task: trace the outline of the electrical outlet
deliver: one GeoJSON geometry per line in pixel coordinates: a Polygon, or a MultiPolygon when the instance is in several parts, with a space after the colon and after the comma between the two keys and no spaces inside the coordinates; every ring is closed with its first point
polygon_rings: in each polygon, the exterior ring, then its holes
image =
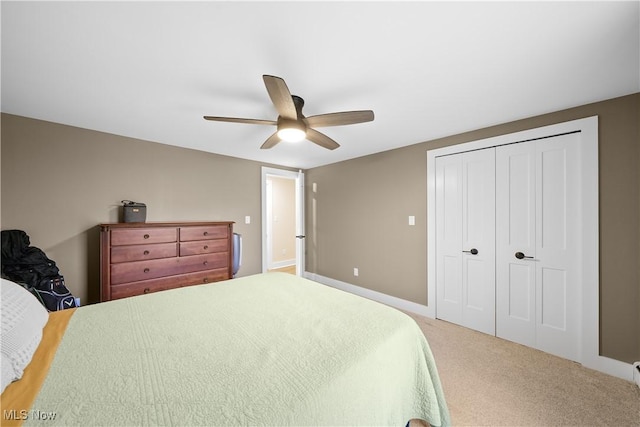
{"type": "Polygon", "coordinates": [[[359,270],[356,266],[353,270],[354,277],[355,276],[359,276],[359,270]]]}
{"type": "Polygon", "coordinates": [[[635,362],[633,365],[633,375],[634,381],[639,388],[640,386],[640,362],[635,362]]]}

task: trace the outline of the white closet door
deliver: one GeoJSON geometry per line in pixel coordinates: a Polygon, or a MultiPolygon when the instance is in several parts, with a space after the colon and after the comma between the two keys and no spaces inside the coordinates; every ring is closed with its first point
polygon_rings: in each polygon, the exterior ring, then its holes
{"type": "Polygon", "coordinates": [[[535,234],[536,211],[535,206],[535,141],[496,147],[496,336],[535,348],[535,334],[535,277],[536,267],[534,262],[536,249],[535,234]],[[520,252],[529,258],[516,259],[516,252],[520,252]]]}
{"type": "Polygon", "coordinates": [[[437,317],[454,323],[490,334],[495,334],[495,161],[494,148],[436,158],[436,182],[437,262],[436,269],[437,317]]]}
{"type": "Polygon", "coordinates": [[[544,351],[575,361],[580,360],[579,341],[581,294],[580,260],[581,244],[580,232],[581,227],[579,174],[580,176],[580,134],[574,133],[537,141],[536,160],[536,292],[537,348],[544,351]]]}
{"type": "Polygon", "coordinates": [[[462,155],[454,155],[436,158],[436,219],[437,223],[436,240],[437,249],[436,266],[436,278],[437,318],[458,324],[462,324],[462,187],[462,155]]]}
{"type": "Polygon", "coordinates": [[[496,297],[497,301],[496,320],[496,332],[497,336],[573,360],[579,359],[579,311],[581,294],[579,273],[580,225],[579,163],[580,159],[579,134],[569,134],[534,141],[498,147],[496,151],[496,198],[497,248],[496,297]]]}
{"type": "Polygon", "coordinates": [[[462,154],[462,176],[463,180],[462,197],[462,290],[463,318],[462,325],[495,336],[495,148],[469,152],[462,154]]]}

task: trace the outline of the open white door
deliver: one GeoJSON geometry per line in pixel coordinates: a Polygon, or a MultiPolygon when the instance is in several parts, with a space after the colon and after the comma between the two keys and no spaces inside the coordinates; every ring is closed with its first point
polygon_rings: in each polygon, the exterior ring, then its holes
{"type": "Polygon", "coordinates": [[[304,214],[304,173],[299,169],[296,181],[296,276],[303,276],[305,269],[304,260],[305,262],[305,239],[304,214]]]}
{"type": "Polygon", "coordinates": [[[292,171],[266,167],[262,167],[262,193],[262,272],[266,272],[270,269],[271,249],[271,238],[270,234],[271,226],[271,210],[272,204],[271,193],[268,186],[269,178],[273,177],[289,179],[295,182],[295,236],[290,236],[295,239],[295,252],[296,274],[300,276],[304,274],[304,247],[305,243],[304,228],[304,175],[303,171],[292,171]]]}

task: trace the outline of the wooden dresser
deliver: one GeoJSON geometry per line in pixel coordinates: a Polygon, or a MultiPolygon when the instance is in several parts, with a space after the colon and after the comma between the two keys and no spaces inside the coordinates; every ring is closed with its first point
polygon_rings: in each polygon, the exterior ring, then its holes
{"type": "Polygon", "coordinates": [[[224,280],[232,278],[232,238],[233,222],[152,222],[150,223],[120,223],[100,224],[101,266],[101,302],[180,287],[224,280]]]}

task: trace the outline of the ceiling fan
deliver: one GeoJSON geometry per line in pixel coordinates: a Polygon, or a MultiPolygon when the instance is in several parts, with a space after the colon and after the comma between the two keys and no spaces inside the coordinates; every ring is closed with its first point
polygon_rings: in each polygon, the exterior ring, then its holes
{"type": "Polygon", "coordinates": [[[301,97],[291,94],[284,80],[279,77],[268,75],[263,75],[263,80],[269,95],[279,115],[277,120],[273,120],[204,116],[205,120],[277,126],[277,131],[268,138],[260,148],[265,149],[272,148],[282,140],[294,142],[306,139],[318,145],[331,150],[338,148],[339,144],[324,134],[314,129],[316,127],[324,127],[354,124],[372,121],[374,117],[373,111],[367,110],[340,112],[323,114],[306,117],[301,113],[305,102],[301,97]]]}

